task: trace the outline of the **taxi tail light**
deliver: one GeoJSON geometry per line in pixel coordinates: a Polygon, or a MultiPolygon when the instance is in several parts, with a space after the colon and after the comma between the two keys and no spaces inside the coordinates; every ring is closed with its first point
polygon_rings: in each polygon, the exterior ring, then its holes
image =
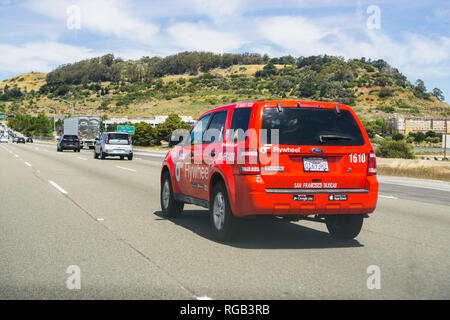
{"type": "Polygon", "coordinates": [[[105,144],[108,144],[109,141],[108,136],[109,135],[106,135],[105,140],[105,144]]]}
{"type": "Polygon", "coordinates": [[[128,138],[128,144],[131,145],[132,144],[131,139],[131,135],[129,135],[128,138]]]}
{"type": "Polygon", "coordinates": [[[368,175],[371,176],[377,175],[377,174],[376,155],[374,151],[372,151],[369,153],[368,162],[368,175]]]}
{"type": "Polygon", "coordinates": [[[238,153],[238,162],[240,173],[241,174],[260,174],[261,172],[258,153],[257,149],[253,149],[249,148],[247,149],[241,149],[238,153]]]}

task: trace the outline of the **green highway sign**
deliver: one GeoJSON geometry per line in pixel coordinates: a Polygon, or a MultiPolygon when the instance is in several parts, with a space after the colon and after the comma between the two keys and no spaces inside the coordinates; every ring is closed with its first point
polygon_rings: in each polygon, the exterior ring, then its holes
{"type": "Polygon", "coordinates": [[[133,126],[118,126],[117,129],[118,132],[122,132],[127,133],[133,135],[135,134],[135,127],[133,126]]]}

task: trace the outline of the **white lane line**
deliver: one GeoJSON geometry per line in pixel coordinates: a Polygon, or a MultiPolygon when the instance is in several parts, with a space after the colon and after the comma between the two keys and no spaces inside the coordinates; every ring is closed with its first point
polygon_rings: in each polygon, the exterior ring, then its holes
{"type": "Polygon", "coordinates": [[[64,194],[68,194],[68,192],[63,189],[58,185],[54,182],[53,181],[49,181],[49,183],[59,191],[64,194]]]}
{"type": "Polygon", "coordinates": [[[16,154],[13,155],[17,158],[20,157],[16,154]]]}
{"type": "Polygon", "coordinates": [[[137,172],[137,170],[123,167],[119,166],[117,166],[115,167],[123,170],[125,170],[135,172],[137,172]]]}
{"type": "Polygon", "coordinates": [[[399,199],[397,197],[393,196],[391,196],[379,195],[380,198],[393,199],[399,199]]]}
{"type": "Polygon", "coordinates": [[[88,160],[88,159],[80,157],[76,157],[79,159],[84,161],[88,160]]]}
{"type": "Polygon", "coordinates": [[[142,158],[134,158],[137,160],[142,160],[142,158]]]}
{"type": "Polygon", "coordinates": [[[26,162],[25,163],[28,167],[32,167],[32,165],[30,163],[26,162]]]}
{"type": "Polygon", "coordinates": [[[212,298],[205,296],[201,296],[203,297],[196,297],[197,300],[214,300],[212,298]]]}
{"type": "Polygon", "coordinates": [[[104,218],[97,218],[97,221],[104,221],[104,218]]]}

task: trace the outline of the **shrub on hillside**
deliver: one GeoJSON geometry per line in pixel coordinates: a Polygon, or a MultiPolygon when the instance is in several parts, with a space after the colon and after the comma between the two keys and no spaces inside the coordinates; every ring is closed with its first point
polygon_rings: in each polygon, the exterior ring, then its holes
{"type": "Polygon", "coordinates": [[[407,143],[403,141],[385,140],[381,141],[376,151],[376,156],[384,158],[395,158],[414,159],[415,157],[411,147],[407,143]]]}

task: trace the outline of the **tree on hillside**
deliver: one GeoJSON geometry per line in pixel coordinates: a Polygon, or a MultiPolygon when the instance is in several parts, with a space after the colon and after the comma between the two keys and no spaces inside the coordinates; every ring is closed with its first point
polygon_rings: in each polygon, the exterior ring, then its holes
{"type": "Polygon", "coordinates": [[[441,101],[441,102],[445,100],[445,98],[442,91],[438,88],[434,88],[432,94],[434,96],[440,101],[441,101]]]}
{"type": "Polygon", "coordinates": [[[424,99],[428,99],[429,97],[429,95],[426,88],[423,80],[419,79],[417,79],[413,91],[414,95],[419,98],[424,99]]]}

